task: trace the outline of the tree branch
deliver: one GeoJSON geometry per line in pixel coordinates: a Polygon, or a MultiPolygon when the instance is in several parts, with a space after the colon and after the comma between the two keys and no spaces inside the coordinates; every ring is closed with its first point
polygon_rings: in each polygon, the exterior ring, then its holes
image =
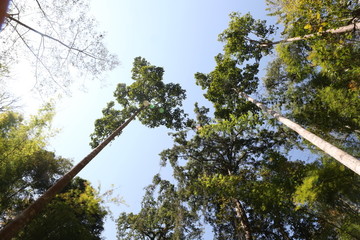
{"type": "Polygon", "coordinates": [[[12,17],[11,15],[7,15],[6,17],[11,20],[28,29],[35,33],[39,34],[41,36],[52,40],[58,43],[71,50],[73,50],[83,54],[97,60],[105,61],[104,59],[100,59],[89,53],[84,50],[82,50],[78,48],[76,48],[65,43],[58,39],[46,34],[39,31],[23,23],[17,19],[12,17]]]}

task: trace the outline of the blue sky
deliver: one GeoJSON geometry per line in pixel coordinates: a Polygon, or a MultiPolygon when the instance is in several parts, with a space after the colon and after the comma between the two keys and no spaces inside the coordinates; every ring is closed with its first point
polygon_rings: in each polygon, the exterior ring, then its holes
{"type": "MultiPolygon", "coordinates": [[[[93,122],[101,116],[101,109],[105,107],[107,102],[113,100],[112,92],[120,81],[131,85],[131,71],[133,59],[138,56],[144,57],[153,65],[164,67],[164,81],[179,83],[187,90],[187,99],[184,104],[185,110],[191,114],[195,101],[210,107],[203,97],[201,89],[195,85],[194,72],[210,72],[214,66],[214,56],[222,50],[222,45],[217,41],[217,37],[227,26],[229,19],[228,14],[234,11],[245,13],[250,12],[255,18],[275,20],[267,16],[265,10],[266,6],[264,1],[228,0],[172,0],[110,0],[106,1],[92,0],[92,11],[99,23],[99,29],[108,32],[105,40],[110,51],[118,55],[121,65],[115,70],[107,75],[105,82],[86,82],[87,91],[80,91],[75,85],[72,97],[63,98],[57,105],[57,113],[53,125],[61,130],[57,136],[51,140],[49,148],[64,157],[72,159],[75,164],[89,153],[89,135],[93,132],[93,122]]],[[[115,219],[121,211],[136,212],[140,209],[140,203],[144,193],[143,188],[150,184],[153,176],[160,172],[162,176],[171,177],[170,169],[160,168],[158,153],[172,145],[171,139],[168,135],[169,130],[162,128],[150,129],[135,121],[131,123],[117,139],[101,153],[81,172],[80,176],[91,181],[94,187],[101,185],[102,191],[108,190],[113,183],[116,189],[115,195],[121,196],[125,201],[127,205],[111,206],[115,219]]],[[[116,239],[116,228],[113,222],[107,221],[104,236],[108,239],[116,239]]]]}

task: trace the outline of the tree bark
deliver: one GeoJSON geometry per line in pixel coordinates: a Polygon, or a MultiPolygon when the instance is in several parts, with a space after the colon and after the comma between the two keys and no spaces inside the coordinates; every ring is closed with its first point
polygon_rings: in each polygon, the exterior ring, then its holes
{"type": "Polygon", "coordinates": [[[355,22],[355,23],[345,26],[334,29],[330,29],[325,31],[312,34],[308,34],[303,36],[295,37],[277,41],[271,42],[266,43],[266,42],[260,44],[261,47],[268,47],[276,44],[293,42],[306,39],[326,33],[338,34],[360,29],[360,22],[355,22]]]}
{"type": "Polygon", "coordinates": [[[331,144],[321,138],[310,132],[305,129],[296,123],[282,116],[278,113],[266,107],[266,106],[247,95],[245,93],[239,92],[240,96],[255,104],[265,112],[271,115],[291,129],[298,133],[299,135],[307,140],[344,165],[359,175],[360,175],[360,160],[354,157],[331,144]]]}
{"type": "Polygon", "coordinates": [[[108,137],[101,143],[89,154],[60,179],[41,196],[28,207],[12,221],[3,227],[0,232],[0,240],[9,240],[16,236],[17,233],[30,221],[45,208],[46,205],[68,184],[97,154],[117,136],[118,136],[125,127],[148,105],[144,103],[144,105],[139,109],[125,122],[120,126],[108,137]]]}
{"type": "MultiPolygon", "coordinates": [[[[242,205],[239,200],[233,199],[233,201],[235,205],[236,214],[240,222],[240,225],[243,231],[244,231],[244,235],[246,240],[251,240],[253,239],[251,230],[247,215],[242,205]]],[[[239,239],[240,240],[240,236],[239,239]]]]}
{"type": "Polygon", "coordinates": [[[0,29],[1,31],[1,27],[4,21],[8,7],[9,3],[9,0],[1,0],[0,3],[0,29]]]}

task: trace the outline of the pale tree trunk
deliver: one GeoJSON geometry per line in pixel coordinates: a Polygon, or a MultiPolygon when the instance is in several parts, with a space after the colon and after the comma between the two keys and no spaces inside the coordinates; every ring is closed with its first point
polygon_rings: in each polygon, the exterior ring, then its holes
{"type": "Polygon", "coordinates": [[[233,199],[233,202],[235,206],[235,209],[238,220],[239,218],[241,230],[244,232],[244,236],[237,236],[238,240],[242,240],[243,239],[247,240],[251,240],[253,239],[251,230],[247,215],[242,205],[239,200],[235,199],[233,199]]]}
{"type": "Polygon", "coordinates": [[[299,135],[307,140],[322,150],[359,175],[360,175],[360,160],[354,157],[338,148],[319,137],[312,133],[308,131],[299,125],[292,121],[282,116],[278,113],[266,107],[266,106],[247,95],[245,93],[239,92],[240,96],[255,104],[265,112],[271,115],[291,129],[298,133],[299,135]]]}
{"type": "Polygon", "coordinates": [[[293,42],[301,40],[303,40],[326,33],[338,34],[352,31],[360,29],[360,22],[355,22],[355,23],[345,26],[334,29],[330,29],[325,31],[312,34],[308,34],[303,36],[295,37],[277,41],[271,42],[265,42],[260,44],[261,47],[268,47],[276,44],[293,42]]]}
{"type": "Polygon", "coordinates": [[[16,236],[21,229],[38,214],[44,209],[47,204],[67,185],[68,185],[75,176],[109,143],[117,136],[118,136],[125,127],[148,105],[144,103],[144,106],[139,109],[125,122],[120,126],[108,137],[101,143],[89,154],[60,179],[41,196],[29,206],[20,214],[13,220],[3,227],[0,232],[0,240],[9,240],[16,236]]]}

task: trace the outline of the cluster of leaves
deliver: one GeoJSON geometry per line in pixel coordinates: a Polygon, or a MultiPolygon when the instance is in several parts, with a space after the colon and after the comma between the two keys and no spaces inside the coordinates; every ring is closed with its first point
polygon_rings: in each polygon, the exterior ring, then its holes
{"type": "Polygon", "coordinates": [[[153,128],[163,125],[172,129],[180,129],[185,123],[186,115],[181,107],[183,101],[186,97],[185,90],[182,89],[179,84],[169,83],[163,83],[163,77],[164,71],[162,67],[157,67],[151,64],[142,57],[135,57],[132,72],[132,78],[134,81],[131,85],[127,86],[123,83],[119,83],[114,93],[114,97],[122,109],[116,110],[114,101],[109,102],[102,112],[103,117],[95,121],[95,130],[91,137],[92,142],[89,144],[94,148],[136,111],[139,106],[143,106],[145,100],[151,104],[148,108],[143,109],[138,118],[140,122],[149,127],[153,128]]]}

